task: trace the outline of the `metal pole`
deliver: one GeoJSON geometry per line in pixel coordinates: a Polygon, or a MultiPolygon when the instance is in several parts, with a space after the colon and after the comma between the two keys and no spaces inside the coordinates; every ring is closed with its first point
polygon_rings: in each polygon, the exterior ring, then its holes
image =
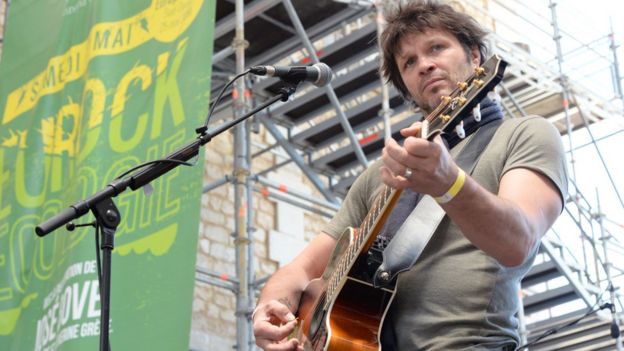
{"type": "Polygon", "coordinates": [[[223,185],[230,182],[230,176],[227,175],[221,179],[208,184],[204,185],[202,192],[202,193],[206,193],[223,185]]]}
{"type": "MultiPolygon", "coordinates": [[[[592,143],[601,162],[605,170],[607,176],[613,188],[613,191],[618,199],[623,208],[624,206],[624,201],[621,196],[617,186],[608,168],[605,160],[600,149],[599,148],[595,138],[591,129],[588,121],[581,109],[579,108],[578,112],[583,124],[589,135],[592,143]]],[[[578,101],[574,98],[576,106],[579,106],[578,101]]]]}
{"type": "MultiPolygon", "coordinates": [[[[513,95],[502,81],[499,85],[505,93],[509,98],[514,106],[520,113],[523,117],[527,116],[526,112],[517,101],[513,95]]],[[[502,103],[502,98],[501,100],[501,105],[502,103]]]]}
{"type": "Polygon", "coordinates": [[[333,218],[335,214],[335,211],[331,213],[323,211],[307,204],[301,201],[297,201],[295,198],[289,197],[273,191],[269,191],[269,193],[264,192],[259,188],[256,190],[261,193],[264,197],[266,195],[270,199],[271,199],[286,203],[291,204],[307,211],[313,213],[317,214],[329,219],[333,218]]]}
{"type": "Polygon", "coordinates": [[[622,91],[621,78],[619,67],[619,62],[617,54],[618,45],[616,45],[612,21],[610,17],[610,28],[611,30],[609,35],[610,43],[610,48],[612,52],[613,60],[612,67],[613,65],[613,75],[614,85],[616,96],[620,99],[622,103],[624,109],[624,95],[622,91]]]}
{"type": "Polygon", "coordinates": [[[574,154],[571,150],[573,150],[571,133],[572,132],[569,109],[569,96],[567,78],[564,73],[562,65],[563,61],[563,57],[561,45],[561,35],[557,20],[556,8],[556,4],[553,0],[549,0],[549,6],[551,10],[552,18],[552,24],[554,32],[553,39],[555,41],[557,52],[557,60],[559,72],[560,82],[562,89],[562,93],[564,112],[566,124],[567,136],[570,152],[571,164],[573,180],[576,181],[576,174],[574,154]]]}
{"type": "MultiPolygon", "coordinates": [[[[562,90],[562,94],[564,113],[566,125],[566,134],[569,148],[571,171],[572,169],[572,182],[575,187],[575,195],[573,199],[577,207],[578,225],[581,230],[580,239],[584,243],[583,233],[581,221],[582,221],[580,206],[578,202],[580,192],[576,184],[576,170],[572,139],[572,131],[569,107],[569,95],[567,79],[563,71],[563,54],[561,46],[561,38],[560,29],[557,21],[556,4],[553,0],[549,0],[549,5],[551,12],[553,31],[553,40],[555,41],[557,53],[557,61],[559,72],[560,82],[562,90]]],[[[587,264],[587,260],[585,246],[583,243],[583,252],[586,266],[587,264]]],[[[595,246],[592,245],[593,248],[595,253],[595,246]]]]}
{"type": "MultiPolygon", "coordinates": [[[[611,274],[611,269],[612,263],[608,259],[608,252],[607,241],[612,237],[606,234],[604,227],[603,220],[603,215],[601,209],[599,195],[597,188],[596,190],[597,213],[595,216],[599,224],[601,232],[601,236],[603,251],[604,258],[603,265],[607,279],[610,295],[610,302],[615,306],[616,299],[615,294],[615,290],[612,279],[611,274]]],[[[611,311],[612,318],[614,322],[618,329],[620,328],[620,323],[618,315],[615,312],[615,307],[611,311]]],[[[622,339],[619,333],[616,339],[617,350],[622,351],[622,339]]]]}
{"type": "MultiPolygon", "coordinates": [[[[357,158],[364,167],[368,167],[368,161],[355,135],[351,126],[340,105],[339,99],[336,95],[331,83],[325,86],[324,88],[329,99],[335,109],[339,120],[350,141],[352,148],[353,148],[357,158]]],[[[316,51],[311,43],[299,18],[290,0],[281,0],[298,34],[309,54],[311,59],[316,63],[320,62],[316,54],[316,51]]]]}
{"type": "Polygon", "coordinates": [[[306,176],[325,198],[328,202],[338,203],[338,201],[335,197],[324,185],[314,172],[311,167],[306,164],[304,159],[297,151],[293,149],[289,143],[270,119],[266,117],[262,117],[258,119],[276,140],[279,145],[283,148],[306,176]]]}
{"type": "Polygon", "coordinates": [[[332,211],[338,211],[340,206],[336,203],[320,200],[322,199],[317,199],[307,194],[285,186],[285,185],[271,180],[267,178],[258,176],[257,181],[261,184],[265,186],[270,187],[284,193],[289,195],[311,203],[320,206],[324,207],[332,211]]]}
{"type": "Polygon", "coordinates": [[[250,131],[252,120],[245,121],[247,128],[245,135],[246,137],[246,163],[248,166],[247,175],[245,178],[245,188],[247,200],[246,223],[246,246],[247,250],[246,255],[246,262],[241,262],[246,265],[247,270],[246,275],[248,279],[247,284],[247,300],[244,312],[247,323],[249,339],[249,349],[252,350],[254,346],[252,342],[252,334],[253,336],[252,324],[249,318],[250,314],[255,303],[255,288],[253,284],[255,277],[255,271],[253,263],[253,254],[254,250],[253,243],[253,235],[256,229],[253,220],[253,180],[250,175],[251,171],[251,135],[250,131]]]}
{"type": "MultiPolygon", "coordinates": [[[[392,113],[389,103],[389,90],[388,86],[385,82],[383,76],[380,75],[381,97],[382,109],[378,112],[383,119],[384,125],[384,140],[389,140],[392,136],[390,117],[392,113]]],[[[377,11],[377,40],[379,48],[379,58],[380,64],[382,59],[381,41],[381,35],[385,27],[384,2],[379,0],[375,0],[374,4],[377,11]]]]}
{"type": "MultiPolygon", "coordinates": [[[[248,213],[251,194],[248,190],[249,174],[250,174],[247,151],[247,123],[239,123],[234,130],[234,162],[233,166],[234,188],[234,198],[235,214],[234,227],[236,266],[236,273],[239,284],[236,296],[236,317],[237,339],[236,347],[238,351],[246,351],[251,349],[251,324],[249,318],[251,312],[250,295],[249,291],[250,281],[248,266],[251,261],[249,256],[248,213]]],[[[244,37],[244,0],[236,0],[235,7],[235,16],[236,20],[235,35],[232,45],[235,51],[236,63],[236,74],[241,74],[245,68],[245,50],[248,45],[244,37]]],[[[246,110],[245,79],[239,79],[235,87],[237,94],[233,105],[235,118],[243,116],[246,110]]]]}

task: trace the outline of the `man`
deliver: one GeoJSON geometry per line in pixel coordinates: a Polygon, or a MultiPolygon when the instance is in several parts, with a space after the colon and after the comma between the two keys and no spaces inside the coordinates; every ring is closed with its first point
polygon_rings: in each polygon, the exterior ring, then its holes
{"type": "MultiPolygon", "coordinates": [[[[321,276],[343,228],[360,226],[381,183],[400,189],[407,189],[437,198],[446,215],[413,267],[399,275],[396,285],[396,295],[384,322],[384,350],[514,350],[519,343],[517,328],[518,293],[520,280],[530,267],[537,252],[540,239],[561,212],[567,190],[565,163],[560,137],[554,127],[540,116],[505,120],[483,151],[473,172],[460,170],[454,159],[475,133],[458,143],[452,136],[446,139],[451,151],[439,136],[432,142],[418,137],[422,125],[417,123],[401,132],[406,138],[402,146],[392,139],[386,143],[381,160],[365,171],[355,182],[338,213],[316,238],[289,264],[278,270],[266,284],[252,318],[257,345],[266,350],[302,350],[300,341],[287,338],[295,326],[294,314],[297,310],[301,293],[310,280],[321,276]]],[[[456,82],[465,80],[483,61],[485,51],[484,32],[473,19],[447,6],[429,2],[407,4],[388,19],[388,24],[381,38],[383,59],[382,74],[397,87],[404,97],[428,115],[454,89],[456,82]]],[[[482,125],[501,118],[502,114],[495,104],[488,100],[481,102],[482,125]]],[[[480,127],[469,115],[464,122],[480,127]]]]}

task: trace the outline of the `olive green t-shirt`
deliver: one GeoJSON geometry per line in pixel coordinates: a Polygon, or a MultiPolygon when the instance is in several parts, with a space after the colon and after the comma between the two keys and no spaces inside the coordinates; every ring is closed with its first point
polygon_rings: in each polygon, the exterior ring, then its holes
{"type": "MultiPolygon", "coordinates": [[[[393,329],[397,350],[499,350],[504,346],[520,342],[517,331],[518,321],[516,316],[519,306],[520,281],[532,264],[538,249],[534,249],[530,256],[522,265],[515,267],[505,267],[493,258],[477,248],[465,238],[459,229],[449,218],[445,217],[413,267],[398,276],[395,296],[383,326],[393,329]]],[[[551,180],[560,192],[562,203],[567,196],[567,176],[565,158],[560,136],[556,129],[546,119],[536,116],[505,120],[483,152],[471,176],[483,187],[494,194],[498,192],[500,180],[507,171],[517,168],[525,168],[541,173],[551,180]]],[[[335,238],[339,237],[347,226],[358,227],[367,213],[368,209],[381,185],[379,171],[382,161],[377,161],[356,180],[337,214],[322,230],[335,238]]],[[[450,151],[455,158],[471,137],[468,137],[450,151]]],[[[418,235],[418,228],[414,228],[414,235],[418,235]]]]}

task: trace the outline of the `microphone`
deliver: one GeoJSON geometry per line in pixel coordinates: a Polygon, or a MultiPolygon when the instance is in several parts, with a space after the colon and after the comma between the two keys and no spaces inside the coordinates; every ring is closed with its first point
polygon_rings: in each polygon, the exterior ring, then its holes
{"type": "Polygon", "coordinates": [[[331,68],[323,62],[309,66],[254,66],[250,68],[250,73],[258,75],[265,75],[273,77],[277,77],[290,82],[298,83],[302,81],[308,81],[319,88],[326,85],[332,80],[333,76],[331,68]]]}
{"type": "Polygon", "coordinates": [[[620,335],[620,329],[617,323],[616,322],[615,313],[616,313],[615,309],[615,305],[611,303],[606,303],[602,305],[601,305],[599,309],[599,310],[608,309],[610,310],[612,323],[610,325],[610,334],[612,338],[617,339],[620,335]]]}
{"type": "Polygon", "coordinates": [[[620,335],[620,330],[615,320],[611,323],[610,330],[610,334],[612,338],[617,339],[620,335]]]}
{"type": "Polygon", "coordinates": [[[612,320],[612,322],[610,326],[610,334],[613,339],[618,339],[620,335],[620,329],[618,323],[616,323],[616,318],[615,313],[616,315],[615,305],[610,303],[608,303],[611,314],[612,320]]]}

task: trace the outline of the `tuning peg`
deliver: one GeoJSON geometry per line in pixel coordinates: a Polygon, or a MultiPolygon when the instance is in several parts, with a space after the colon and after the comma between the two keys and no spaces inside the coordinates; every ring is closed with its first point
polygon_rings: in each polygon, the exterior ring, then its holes
{"type": "Polygon", "coordinates": [[[467,102],[467,98],[460,96],[461,97],[457,97],[454,99],[454,103],[460,106],[462,106],[467,102]]]}
{"type": "Polygon", "coordinates": [[[441,119],[444,124],[445,124],[449,122],[451,118],[451,116],[446,114],[444,114],[440,116],[441,119]]]}
{"type": "Polygon", "coordinates": [[[457,82],[457,86],[461,91],[465,91],[467,89],[468,85],[466,82],[460,81],[462,82],[457,82]]]}
{"type": "Polygon", "coordinates": [[[474,70],[476,76],[480,76],[484,75],[485,71],[486,70],[482,67],[476,67],[474,70]]]}
{"type": "Polygon", "coordinates": [[[472,83],[478,88],[480,88],[484,85],[484,81],[479,79],[474,79],[472,83]]]}
{"type": "Polygon", "coordinates": [[[480,122],[481,120],[480,103],[474,107],[474,108],[472,112],[474,120],[477,122],[480,122]]]}
{"type": "Polygon", "coordinates": [[[455,130],[457,134],[460,139],[464,139],[466,137],[464,128],[463,127],[463,119],[455,128],[455,130]]]}
{"type": "Polygon", "coordinates": [[[444,104],[446,104],[450,103],[452,99],[451,98],[450,96],[442,96],[441,99],[444,104]]]}

